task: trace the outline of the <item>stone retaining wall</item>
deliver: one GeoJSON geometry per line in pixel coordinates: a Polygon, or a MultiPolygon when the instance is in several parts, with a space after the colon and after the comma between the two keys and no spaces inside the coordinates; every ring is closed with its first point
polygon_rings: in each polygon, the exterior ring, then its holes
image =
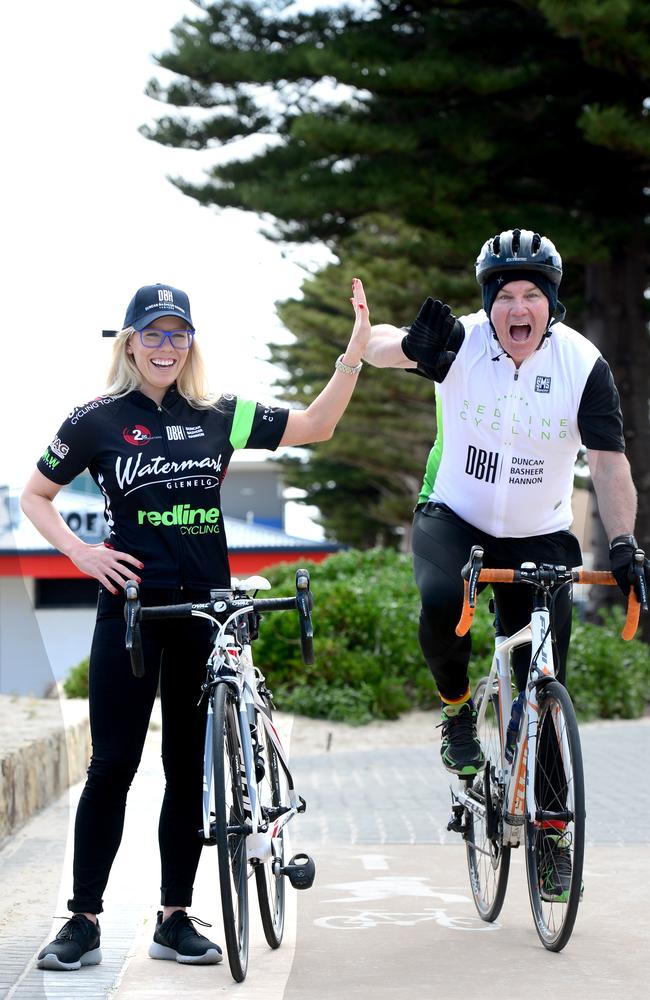
{"type": "Polygon", "coordinates": [[[89,762],[90,744],[87,701],[78,700],[41,699],[1,695],[0,700],[0,843],[15,832],[36,813],[64,793],[69,786],[78,782],[84,777],[89,762]]]}

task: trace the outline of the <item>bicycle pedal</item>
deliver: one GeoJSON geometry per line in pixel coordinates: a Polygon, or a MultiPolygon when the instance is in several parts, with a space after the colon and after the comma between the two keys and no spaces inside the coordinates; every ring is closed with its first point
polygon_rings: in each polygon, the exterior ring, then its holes
{"type": "Polygon", "coordinates": [[[307,889],[312,886],[315,876],[315,864],[313,860],[309,855],[304,853],[295,855],[290,860],[287,865],[280,869],[280,873],[287,876],[293,888],[300,890],[307,889]]]}
{"type": "Polygon", "coordinates": [[[462,835],[465,831],[465,827],[463,821],[464,808],[460,805],[452,805],[452,813],[447,825],[447,830],[450,832],[456,832],[462,835]]]}
{"type": "Polygon", "coordinates": [[[217,842],[215,830],[215,824],[211,822],[210,827],[210,833],[208,837],[205,836],[203,826],[197,831],[198,835],[201,841],[204,846],[215,846],[217,842]]]}

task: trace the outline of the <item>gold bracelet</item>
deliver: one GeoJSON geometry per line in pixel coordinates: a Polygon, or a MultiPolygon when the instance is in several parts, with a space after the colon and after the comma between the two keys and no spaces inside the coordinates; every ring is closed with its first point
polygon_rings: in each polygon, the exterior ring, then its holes
{"type": "Polygon", "coordinates": [[[347,375],[356,375],[361,371],[363,364],[361,360],[357,365],[353,366],[344,363],[342,359],[344,355],[340,355],[335,362],[335,369],[347,375]]]}

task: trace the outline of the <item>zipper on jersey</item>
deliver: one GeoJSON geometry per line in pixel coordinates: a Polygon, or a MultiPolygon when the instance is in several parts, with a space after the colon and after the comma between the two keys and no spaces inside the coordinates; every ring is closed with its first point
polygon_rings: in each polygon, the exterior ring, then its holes
{"type": "MultiPolygon", "coordinates": [[[[499,531],[503,532],[507,530],[506,517],[506,510],[508,505],[509,491],[507,483],[510,472],[502,468],[502,476],[497,491],[497,501],[494,508],[495,526],[499,531]]],[[[502,446],[503,450],[501,458],[502,464],[506,465],[506,449],[510,450],[511,455],[514,448],[513,429],[515,418],[519,416],[519,400],[515,398],[515,394],[513,390],[507,397],[507,434],[510,439],[510,445],[506,444],[506,433],[502,438],[502,446]]],[[[509,385],[516,387],[519,377],[519,370],[515,368],[509,385]]]]}

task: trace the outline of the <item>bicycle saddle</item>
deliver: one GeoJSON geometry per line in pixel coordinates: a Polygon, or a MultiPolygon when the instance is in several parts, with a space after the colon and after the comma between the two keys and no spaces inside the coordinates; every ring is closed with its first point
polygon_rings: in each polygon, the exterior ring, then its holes
{"type": "Polygon", "coordinates": [[[239,579],[235,577],[231,577],[231,588],[234,590],[244,591],[267,590],[271,589],[271,584],[266,578],[259,576],[252,576],[245,579],[239,579]]]}

